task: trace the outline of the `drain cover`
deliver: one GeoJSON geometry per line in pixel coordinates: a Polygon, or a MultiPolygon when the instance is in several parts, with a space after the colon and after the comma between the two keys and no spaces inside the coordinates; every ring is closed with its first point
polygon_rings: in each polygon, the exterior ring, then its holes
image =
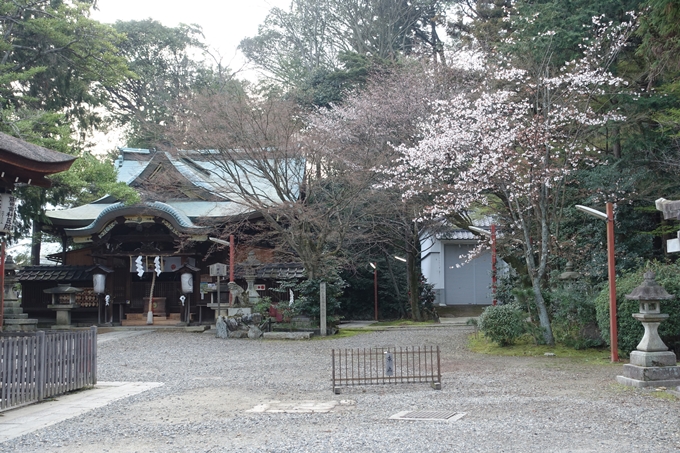
{"type": "Polygon", "coordinates": [[[390,419],[399,420],[409,420],[432,421],[447,421],[449,422],[456,421],[463,417],[466,413],[462,413],[447,411],[441,411],[421,410],[419,411],[402,411],[390,417],[390,419]]]}

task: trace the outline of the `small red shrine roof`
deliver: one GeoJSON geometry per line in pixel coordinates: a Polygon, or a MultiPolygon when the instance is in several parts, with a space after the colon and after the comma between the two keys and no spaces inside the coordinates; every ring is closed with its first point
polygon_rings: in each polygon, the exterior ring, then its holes
{"type": "Polygon", "coordinates": [[[76,157],[39,146],[0,132],[0,178],[6,185],[11,186],[16,183],[25,183],[42,187],[51,187],[51,182],[44,176],[64,171],[69,169],[76,157]]]}

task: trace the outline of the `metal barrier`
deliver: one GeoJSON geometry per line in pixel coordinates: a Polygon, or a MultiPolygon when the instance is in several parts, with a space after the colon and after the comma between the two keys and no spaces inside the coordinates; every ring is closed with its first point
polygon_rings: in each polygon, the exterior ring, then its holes
{"type": "Polygon", "coordinates": [[[340,393],[340,387],[355,385],[394,384],[407,383],[429,383],[434,389],[441,390],[440,352],[439,347],[424,347],[354,349],[332,350],[332,386],[334,394],[340,393]]]}
{"type": "Polygon", "coordinates": [[[0,412],[36,402],[71,391],[95,385],[97,381],[97,359],[96,326],[86,331],[17,333],[0,335],[0,381],[2,385],[0,392],[0,412]]]}

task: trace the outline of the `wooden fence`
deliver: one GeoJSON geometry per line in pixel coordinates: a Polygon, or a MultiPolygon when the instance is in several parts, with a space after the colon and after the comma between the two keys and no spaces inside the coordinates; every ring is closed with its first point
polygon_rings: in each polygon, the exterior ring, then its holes
{"type": "Polygon", "coordinates": [[[414,383],[430,383],[434,389],[441,390],[440,352],[439,347],[426,347],[351,349],[332,349],[332,385],[334,393],[340,393],[340,387],[354,385],[414,383]]]}
{"type": "Polygon", "coordinates": [[[19,333],[7,333],[0,335],[0,380],[2,384],[0,391],[0,412],[36,402],[75,390],[95,385],[97,381],[97,359],[96,326],[83,331],[19,333]]]}

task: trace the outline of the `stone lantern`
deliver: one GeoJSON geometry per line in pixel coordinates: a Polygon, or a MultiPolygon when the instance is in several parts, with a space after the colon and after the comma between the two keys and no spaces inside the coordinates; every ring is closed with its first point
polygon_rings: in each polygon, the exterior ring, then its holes
{"type": "Polygon", "coordinates": [[[247,287],[246,291],[249,302],[252,305],[256,304],[259,300],[260,296],[256,290],[254,284],[256,276],[256,268],[262,264],[255,256],[254,251],[249,251],[247,258],[243,263],[241,263],[244,269],[246,284],[247,282],[247,287]]]}
{"type": "Polygon", "coordinates": [[[561,273],[558,278],[563,281],[568,282],[566,283],[572,282],[580,278],[580,274],[579,273],[574,271],[573,268],[573,264],[570,260],[569,262],[567,262],[565,268],[566,266],[565,272],[561,273]]]}
{"type": "Polygon", "coordinates": [[[52,304],[46,307],[53,310],[56,312],[56,325],[52,326],[52,329],[71,329],[71,310],[78,307],[75,300],[76,294],[85,291],[81,288],[72,287],[69,282],[65,284],[58,284],[58,286],[53,288],[45,289],[44,293],[52,295],[52,304]],[[64,303],[60,300],[62,295],[68,296],[68,302],[64,303]]]}
{"type": "Polygon", "coordinates": [[[7,255],[4,265],[4,315],[3,321],[5,332],[12,332],[37,331],[38,319],[29,319],[24,312],[14,287],[17,281],[16,274],[19,267],[16,265],[11,255],[7,255]]]}
{"type": "Polygon", "coordinates": [[[646,272],[644,276],[644,282],[625,297],[630,300],[639,300],[639,313],[632,314],[634,318],[641,322],[645,330],[643,337],[635,351],[631,351],[629,364],[624,365],[623,376],[617,376],[617,381],[622,384],[637,387],[680,386],[680,367],[676,366],[677,360],[675,353],[671,352],[661,339],[658,333],[659,324],[668,318],[668,314],[660,313],[660,302],[676,297],[667,293],[655,280],[655,272],[646,272]]]}

